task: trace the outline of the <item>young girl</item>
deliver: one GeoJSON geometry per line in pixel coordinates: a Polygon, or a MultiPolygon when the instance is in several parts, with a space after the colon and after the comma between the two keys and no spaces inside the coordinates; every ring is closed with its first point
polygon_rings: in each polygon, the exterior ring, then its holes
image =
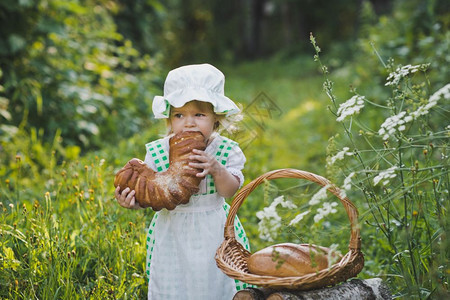
{"type": "MultiPolygon", "coordinates": [[[[182,131],[199,131],[204,135],[207,146],[205,151],[193,150],[190,166],[203,170],[195,175],[202,178],[199,192],[191,197],[188,204],[177,206],[172,212],[165,209],[155,213],[149,227],[147,241],[147,275],[149,279],[148,292],[148,299],[232,299],[237,290],[245,288],[245,284],[227,277],[216,265],[214,257],[217,249],[223,240],[224,223],[230,206],[224,202],[224,198],[233,196],[243,182],[242,170],[246,159],[237,143],[218,134],[217,130],[220,124],[224,124],[228,116],[240,112],[235,103],[224,95],[224,76],[221,71],[208,64],[184,66],[173,70],[167,76],[164,87],[164,97],[158,96],[154,98],[152,108],[156,118],[166,118],[169,133],[167,137],[148,143],[145,161],[149,167],[156,171],[165,171],[168,167],[164,162],[168,161],[169,140],[172,135],[182,131]]],[[[120,187],[116,188],[115,195],[120,205],[127,208],[140,208],[134,197],[135,192],[127,188],[119,194],[120,187]]],[[[242,226],[237,218],[235,219],[236,238],[249,251],[249,244],[242,226]]]]}

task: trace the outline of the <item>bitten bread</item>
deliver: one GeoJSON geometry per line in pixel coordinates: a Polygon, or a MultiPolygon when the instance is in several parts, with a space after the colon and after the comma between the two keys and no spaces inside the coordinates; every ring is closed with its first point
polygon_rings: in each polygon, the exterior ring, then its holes
{"type": "Polygon", "coordinates": [[[249,272],[254,274],[281,277],[302,276],[309,273],[317,272],[328,267],[327,253],[329,252],[329,248],[306,244],[283,243],[267,247],[251,255],[248,260],[248,266],[249,272]]]}
{"type": "Polygon", "coordinates": [[[189,157],[194,149],[204,150],[206,146],[203,135],[199,132],[195,131],[185,131],[177,134],[170,138],[169,143],[170,147],[169,154],[169,168],[163,172],[155,172],[142,161],[136,158],[131,159],[122,169],[117,172],[114,183],[115,187],[120,186],[120,192],[127,187],[135,191],[135,198],[141,207],[150,207],[157,212],[163,208],[172,210],[178,205],[187,203],[192,195],[198,192],[200,181],[203,179],[195,176],[200,170],[193,168],[189,166],[189,157]]]}

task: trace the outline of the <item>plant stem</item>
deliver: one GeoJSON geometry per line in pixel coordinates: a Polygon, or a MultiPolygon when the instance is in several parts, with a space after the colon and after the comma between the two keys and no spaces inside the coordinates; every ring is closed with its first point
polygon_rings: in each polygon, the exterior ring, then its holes
{"type": "MultiPolygon", "coordinates": [[[[406,234],[406,239],[409,252],[409,256],[410,258],[414,276],[414,280],[417,286],[420,286],[418,278],[416,269],[416,265],[413,251],[411,243],[411,237],[410,226],[408,223],[408,200],[407,193],[405,189],[405,184],[404,180],[403,171],[400,170],[400,174],[401,186],[403,191],[404,213],[403,223],[404,223],[406,234]]],[[[403,165],[403,161],[402,156],[403,155],[402,148],[402,141],[400,138],[398,141],[398,160],[400,169],[403,165]]],[[[420,298],[420,292],[419,296],[420,298]]]]}

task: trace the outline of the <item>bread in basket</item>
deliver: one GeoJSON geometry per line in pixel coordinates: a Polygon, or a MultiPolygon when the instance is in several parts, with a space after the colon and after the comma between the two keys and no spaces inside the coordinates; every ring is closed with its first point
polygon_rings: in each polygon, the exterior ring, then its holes
{"type": "Polygon", "coordinates": [[[335,186],[329,181],[323,177],[309,172],[293,169],[280,169],[271,171],[260,176],[242,188],[233,199],[229,213],[226,221],[224,235],[224,240],[217,250],[215,259],[218,266],[225,274],[237,280],[262,287],[268,287],[278,289],[287,289],[306,290],[325,287],[337,284],[357,275],[362,269],[364,264],[364,260],[361,248],[360,229],[358,223],[358,213],[356,208],[352,202],[335,186]],[[311,181],[324,187],[338,198],[344,207],[350,222],[350,234],[349,251],[339,260],[331,266],[303,274],[300,273],[294,276],[286,276],[262,275],[251,273],[249,269],[249,259],[252,254],[248,251],[235,239],[234,222],[237,212],[243,202],[256,187],[266,180],[276,179],[279,178],[292,178],[305,179],[311,181]]]}

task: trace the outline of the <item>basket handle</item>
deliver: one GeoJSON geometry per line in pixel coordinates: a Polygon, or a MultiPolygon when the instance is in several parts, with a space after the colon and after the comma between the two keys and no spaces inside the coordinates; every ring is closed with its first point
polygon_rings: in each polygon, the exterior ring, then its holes
{"type": "Polygon", "coordinates": [[[351,225],[351,233],[349,245],[349,249],[360,251],[361,247],[360,229],[358,223],[358,212],[356,206],[346,197],[341,197],[341,190],[324,177],[305,171],[294,169],[277,169],[263,174],[246,185],[237,193],[232,202],[228,216],[225,225],[224,235],[225,239],[235,238],[234,221],[238,210],[243,202],[256,187],[266,180],[281,178],[292,178],[305,179],[321,185],[323,187],[328,186],[327,190],[339,198],[345,209],[351,225]]]}

